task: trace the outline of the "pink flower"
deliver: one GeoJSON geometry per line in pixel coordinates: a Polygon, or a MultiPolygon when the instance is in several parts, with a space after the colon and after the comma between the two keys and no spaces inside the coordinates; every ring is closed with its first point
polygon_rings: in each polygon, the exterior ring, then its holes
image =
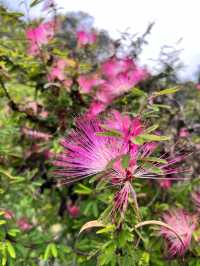
{"type": "Polygon", "coordinates": [[[132,190],[133,190],[132,186],[130,182],[126,181],[121,189],[122,190],[117,191],[114,198],[114,203],[113,212],[112,210],[114,216],[116,209],[123,217],[125,212],[128,206],[128,204],[129,196],[132,190]]]}
{"type": "Polygon", "coordinates": [[[169,189],[172,185],[172,181],[171,183],[170,179],[164,179],[163,177],[163,180],[159,180],[159,184],[161,188],[165,189],[169,189]]]}
{"type": "Polygon", "coordinates": [[[200,212],[200,190],[198,190],[192,193],[192,200],[198,211],[200,212]]]}
{"type": "Polygon", "coordinates": [[[110,117],[105,121],[105,125],[112,130],[113,129],[118,131],[122,134],[122,138],[124,142],[124,145],[128,148],[130,152],[136,152],[138,146],[131,142],[131,138],[135,137],[142,133],[143,129],[141,121],[137,118],[132,119],[131,117],[127,115],[123,115],[117,111],[116,110],[112,110],[111,113],[110,117]]]}
{"type": "Polygon", "coordinates": [[[117,57],[112,57],[102,64],[101,68],[102,74],[106,76],[107,78],[111,79],[115,77],[119,74],[123,72],[123,73],[126,72],[131,69],[135,69],[135,64],[133,60],[129,58],[121,59],[115,58],[117,57]]]}
{"type": "Polygon", "coordinates": [[[70,66],[70,61],[66,59],[58,59],[53,65],[47,77],[49,82],[60,81],[64,87],[65,87],[68,91],[72,84],[72,82],[71,78],[67,77],[66,70],[67,67],[70,66]]]}
{"type": "Polygon", "coordinates": [[[28,112],[33,114],[36,115],[38,111],[38,105],[36,101],[31,101],[27,103],[26,104],[26,111],[28,111],[28,112]]]}
{"type": "Polygon", "coordinates": [[[200,89],[200,84],[197,84],[196,87],[199,91],[200,89]]]}
{"type": "Polygon", "coordinates": [[[79,46],[81,47],[89,44],[90,45],[94,44],[95,43],[97,39],[97,35],[93,32],[89,32],[82,30],[80,31],[79,31],[76,33],[78,45],[79,46]]]}
{"type": "Polygon", "coordinates": [[[175,209],[177,210],[169,211],[170,212],[164,214],[163,216],[164,222],[168,224],[180,237],[182,241],[178,238],[176,234],[170,230],[164,227],[161,228],[160,233],[163,237],[166,240],[168,253],[170,257],[177,255],[182,257],[189,248],[192,236],[192,234],[195,228],[194,218],[190,214],[185,211],[181,209],[175,209]]]}
{"type": "Polygon", "coordinates": [[[71,86],[72,86],[73,82],[70,78],[67,78],[65,77],[64,81],[62,81],[63,86],[65,87],[68,92],[71,86]]]}
{"type": "Polygon", "coordinates": [[[64,81],[65,77],[65,72],[64,74],[65,69],[67,66],[67,61],[64,59],[58,59],[53,65],[49,74],[48,77],[49,82],[57,80],[62,81],[64,81]]]}
{"type": "Polygon", "coordinates": [[[50,134],[42,132],[35,130],[30,129],[25,127],[23,127],[22,130],[22,134],[26,136],[27,138],[35,140],[41,140],[48,141],[52,136],[50,134]]]}
{"type": "Polygon", "coordinates": [[[183,137],[188,137],[189,136],[189,132],[188,132],[187,128],[181,128],[179,134],[179,136],[185,138],[183,137]]]}
{"type": "Polygon", "coordinates": [[[56,154],[48,149],[47,149],[43,151],[44,157],[46,160],[53,159],[55,158],[56,154]]]}
{"type": "Polygon", "coordinates": [[[17,222],[18,227],[23,231],[29,231],[32,227],[32,225],[28,222],[27,218],[23,217],[25,218],[20,218],[17,222]]]}
{"type": "Polygon", "coordinates": [[[139,119],[136,118],[132,119],[126,116],[122,116],[117,112],[115,110],[113,120],[107,121],[108,125],[114,126],[120,132],[119,137],[101,135],[103,134],[106,122],[99,119],[93,119],[89,118],[85,119],[78,119],[76,122],[76,128],[67,138],[62,141],[62,145],[64,148],[64,152],[57,156],[53,164],[59,168],[55,173],[59,176],[65,177],[65,183],[69,183],[77,181],[93,175],[97,175],[102,176],[106,182],[110,182],[121,188],[116,194],[114,202],[114,208],[113,212],[120,210],[122,215],[127,205],[127,198],[130,194],[134,199],[135,193],[131,183],[135,178],[148,179],[154,179],[158,180],[179,172],[181,171],[175,165],[185,157],[181,156],[172,159],[168,159],[157,161],[148,161],[149,157],[157,145],[154,143],[145,143],[142,145],[134,144],[133,142],[135,137],[142,133],[144,129],[139,119]],[[126,155],[128,160],[126,167],[123,166],[123,159],[126,155]],[[124,201],[124,207],[121,205],[124,201]],[[116,206],[121,206],[120,209],[116,206]]]}
{"type": "Polygon", "coordinates": [[[10,220],[14,217],[14,213],[10,210],[3,210],[4,214],[3,215],[5,219],[10,220]]]}
{"type": "Polygon", "coordinates": [[[102,71],[104,75],[107,79],[107,82],[104,82],[99,88],[96,94],[95,99],[108,105],[116,98],[122,95],[127,92],[131,89],[139,82],[147,77],[147,71],[136,66],[136,65],[132,60],[128,58],[124,59],[111,58],[106,62],[102,65],[102,71]]]}
{"type": "Polygon", "coordinates": [[[43,110],[45,111],[41,111],[39,114],[39,115],[42,119],[46,119],[48,117],[49,113],[50,112],[43,110]]]}
{"type": "Polygon", "coordinates": [[[29,42],[29,49],[28,51],[30,55],[38,55],[40,52],[41,46],[46,44],[53,38],[54,34],[54,22],[46,22],[48,23],[43,23],[38,26],[39,27],[31,28],[31,27],[26,30],[26,37],[29,42]]]}
{"type": "Polygon", "coordinates": [[[72,131],[72,133],[65,139],[61,143],[65,149],[64,153],[57,157],[54,163],[57,166],[61,168],[55,172],[59,175],[65,176],[67,178],[66,181],[72,182],[90,176],[100,173],[106,170],[108,165],[110,161],[118,156],[122,153],[122,142],[117,139],[113,137],[99,136],[96,134],[103,131],[101,127],[101,121],[94,119],[89,120],[81,119],[76,120],[76,131],[72,131]]]}
{"type": "MultiPolygon", "coordinates": [[[[107,106],[111,104],[113,100],[122,95],[130,90],[139,82],[147,78],[148,74],[146,70],[137,66],[133,60],[129,58],[120,59],[113,57],[103,63],[100,69],[100,73],[102,74],[103,78],[98,75],[100,74],[89,74],[80,76],[78,79],[79,84],[83,93],[90,93],[92,88],[96,87],[96,91],[94,91],[94,102],[100,106],[101,102],[103,107],[102,111],[107,108],[107,106]]],[[[98,108],[97,115],[101,112],[98,108]]]]}
{"type": "Polygon", "coordinates": [[[87,75],[83,75],[79,76],[78,81],[80,88],[81,86],[81,91],[84,93],[88,93],[92,90],[91,89],[104,83],[105,81],[98,77],[99,76],[94,74],[91,74],[87,75]]]}
{"type": "Polygon", "coordinates": [[[78,206],[74,204],[71,203],[67,205],[67,209],[69,213],[72,218],[77,218],[79,215],[80,214],[80,210],[79,206],[78,206]]]}
{"type": "Polygon", "coordinates": [[[86,117],[94,118],[95,117],[100,113],[104,111],[106,109],[106,105],[103,103],[98,101],[94,101],[90,104],[87,114],[86,112],[86,117]]]}

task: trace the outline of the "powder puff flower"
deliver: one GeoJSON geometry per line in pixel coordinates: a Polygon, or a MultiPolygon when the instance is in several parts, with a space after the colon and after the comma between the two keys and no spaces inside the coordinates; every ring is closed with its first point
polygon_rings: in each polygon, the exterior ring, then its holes
{"type": "Polygon", "coordinates": [[[106,76],[106,78],[111,79],[115,77],[119,74],[123,72],[127,72],[127,71],[136,67],[136,66],[133,60],[129,58],[121,59],[115,58],[117,57],[112,57],[103,63],[101,67],[101,71],[104,76],[106,76]]]}
{"type": "Polygon", "coordinates": [[[63,176],[66,184],[80,180],[90,176],[99,175],[106,181],[120,188],[115,197],[113,213],[119,211],[123,214],[126,209],[129,196],[130,196],[135,200],[136,195],[131,182],[136,178],[149,179],[154,179],[158,180],[169,175],[180,172],[180,169],[174,166],[184,158],[181,155],[173,159],[163,159],[152,161],[148,161],[149,157],[156,147],[155,143],[151,142],[140,145],[132,143],[132,142],[137,136],[143,132],[143,128],[139,119],[120,116],[116,111],[115,116],[120,118],[118,126],[114,121],[110,121],[110,125],[117,126],[119,137],[103,135],[106,123],[98,119],[78,119],[76,122],[76,129],[71,132],[71,134],[61,142],[64,148],[64,152],[57,156],[53,164],[58,167],[55,173],[59,176],[63,176]],[[127,161],[126,166],[123,166],[123,160],[126,156],[127,161]],[[125,121],[128,121],[129,125],[125,125],[125,121]]]}
{"type": "Polygon", "coordinates": [[[143,131],[143,127],[141,121],[137,118],[132,119],[131,117],[127,115],[123,115],[116,110],[112,110],[111,113],[111,114],[108,119],[107,118],[104,124],[104,125],[111,129],[112,129],[116,130],[120,132],[123,140],[124,145],[129,151],[132,155],[137,152],[138,145],[131,142],[131,138],[135,137],[142,133],[143,131]]]}
{"type": "Polygon", "coordinates": [[[78,119],[76,122],[76,130],[72,131],[70,135],[61,142],[64,148],[64,153],[57,157],[54,163],[57,166],[61,168],[55,172],[59,175],[66,177],[66,181],[72,182],[86,177],[95,175],[104,172],[107,168],[111,160],[117,157],[122,154],[122,140],[112,137],[100,136],[97,134],[103,132],[100,121],[93,119],[89,120],[81,119],[83,120],[78,119]]]}
{"type": "Polygon", "coordinates": [[[107,105],[109,105],[113,100],[127,92],[131,89],[139,82],[147,77],[147,71],[143,69],[138,67],[131,59],[127,59],[121,60],[114,58],[113,58],[105,62],[102,66],[102,71],[104,75],[108,79],[101,85],[100,85],[95,96],[95,100],[102,102],[107,105]]]}
{"type": "Polygon", "coordinates": [[[79,48],[80,47],[87,45],[91,45],[95,43],[97,39],[97,35],[93,32],[88,32],[84,30],[80,30],[82,31],[77,31],[76,35],[78,44],[79,48]]]}
{"type": "Polygon", "coordinates": [[[31,27],[26,30],[26,37],[29,43],[29,48],[28,53],[31,55],[38,55],[40,52],[41,46],[46,44],[53,38],[54,34],[54,22],[45,22],[47,23],[43,23],[38,26],[34,28],[31,27]]]}
{"type": "Polygon", "coordinates": [[[90,105],[88,110],[86,114],[86,117],[93,118],[94,118],[99,114],[104,111],[105,111],[106,107],[107,107],[104,103],[97,101],[93,101],[90,105]]]}
{"type": "Polygon", "coordinates": [[[79,76],[78,81],[80,88],[81,86],[81,91],[84,93],[88,93],[92,90],[91,89],[97,86],[102,85],[105,81],[102,79],[98,77],[99,76],[95,74],[92,74],[88,75],[83,75],[79,76]]]}
{"type": "Polygon", "coordinates": [[[170,230],[164,227],[161,228],[160,233],[166,241],[168,253],[170,257],[177,255],[182,257],[189,248],[191,242],[192,234],[195,229],[195,226],[194,217],[185,211],[181,209],[175,209],[177,210],[169,211],[170,212],[164,214],[163,216],[164,222],[174,229],[174,230],[180,237],[182,241],[177,237],[177,235],[170,230]]]}

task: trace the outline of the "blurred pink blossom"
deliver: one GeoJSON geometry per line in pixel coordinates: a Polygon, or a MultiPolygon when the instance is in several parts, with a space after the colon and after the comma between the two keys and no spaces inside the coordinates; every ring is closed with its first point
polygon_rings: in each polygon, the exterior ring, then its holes
{"type": "Polygon", "coordinates": [[[70,65],[69,60],[65,59],[58,59],[53,65],[47,77],[49,82],[60,81],[64,87],[65,87],[68,91],[72,84],[72,82],[71,78],[67,77],[66,68],[70,65]]]}
{"type": "Polygon", "coordinates": [[[13,218],[14,217],[14,213],[10,210],[3,210],[4,214],[3,215],[5,219],[9,220],[13,218]]]}
{"type": "Polygon", "coordinates": [[[49,82],[56,81],[54,80],[64,81],[65,77],[65,69],[67,66],[67,61],[64,59],[58,59],[53,65],[48,76],[48,77],[49,82]]]}
{"type": "Polygon", "coordinates": [[[72,218],[77,218],[78,217],[80,213],[80,209],[79,206],[78,206],[75,204],[70,203],[70,204],[67,205],[67,209],[69,213],[72,218]]]}
{"type": "Polygon", "coordinates": [[[27,218],[23,217],[24,218],[20,218],[18,221],[17,219],[17,224],[19,228],[23,231],[27,231],[30,230],[33,226],[28,222],[27,218]]]}
{"type": "Polygon", "coordinates": [[[21,130],[22,134],[28,138],[30,139],[37,140],[42,140],[47,141],[53,136],[51,135],[50,134],[35,130],[30,129],[25,127],[24,126],[21,130]]]}
{"type": "Polygon", "coordinates": [[[38,55],[40,52],[41,46],[46,44],[53,38],[54,34],[54,22],[45,22],[47,23],[43,23],[38,26],[34,28],[31,27],[26,30],[26,37],[29,43],[28,53],[31,55],[38,55]]]}
{"type": "Polygon", "coordinates": [[[179,136],[185,138],[183,137],[188,137],[189,135],[189,130],[188,132],[187,128],[184,128],[184,127],[180,129],[179,136]]]}
{"type": "Polygon", "coordinates": [[[94,43],[96,42],[97,38],[97,37],[96,33],[92,32],[88,32],[84,30],[80,30],[82,31],[77,31],[76,35],[79,48],[80,47],[90,44],[89,45],[95,44],[94,43]]]}
{"type": "Polygon", "coordinates": [[[72,79],[65,77],[65,78],[62,82],[63,86],[65,87],[68,92],[73,83],[72,79]]]}
{"type": "Polygon", "coordinates": [[[165,189],[169,189],[172,185],[172,181],[171,183],[170,179],[166,179],[162,178],[164,179],[158,181],[161,188],[165,189]]]}
{"type": "MultiPolygon", "coordinates": [[[[94,101],[100,103],[104,104],[103,111],[109,105],[111,104],[113,100],[127,92],[135,86],[139,82],[147,78],[148,74],[146,69],[143,69],[137,66],[133,60],[129,58],[119,59],[115,57],[112,57],[102,64],[100,68],[100,72],[105,79],[99,78],[99,76],[94,74],[90,74],[80,77],[78,81],[82,89],[85,93],[89,93],[92,87],[97,87],[96,92],[94,95],[94,101]]],[[[101,112],[99,111],[96,113],[98,114],[101,112]]]]}
{"type": "Polygon", "coordinates": [[[119,74],[123,72],[126,72],[131,69],[135,69],[136,66],[133,60],[129,58],[121,59],[115,58],[117,57],[113,57],[109,59],[102,64],[101,69],[102,74],[106,76],[107,78],[111,79],[119,74]]]}
{"type": "Polygon", "coordinates": [[[200,84],[197,84],[196,87],[199,91],[200,89],[200,84]]]}
{"type": "Polygon", "coordinates": [[[105,110],[107,106],[103,103],[98,101],[93,101],[90,105],[88,110],[86,114],[86,117],[90,117],[91,118],[97,116],[97,115],[105,110]]]}
{"type": "Polygon", "coordinates": [[[89,74],[87,75],[83,75],[79,76],[78,81],[80,88],[81,86],[81,91],[84,93],[88,93],[92,90],[91,89],[104,83],[105,81],[103,79],[99,78],[97,74],[89,74]]]}
{"type": "Polygon", "coordinates": [[[183,256],[188,249],[189,249],[191,241],[193,231],[195,230],[195,226],[194,217],[185,211],[181,209],[175,209],[164,214],[163,216],[164,222],[168,224],[180,237],[182,241],[178,238],[176,234],[169,229],[165,227],[161,227],[160,233],[166,241],[169,256],[172,257],[176,255],[181,256],[183,256]]]}
{"type": "Polygon", "coordinates": [[[42,119],[46,119],[48,117],[49,113],[48,111],[41,111],[39,114],[39,115],[42,119]]]}

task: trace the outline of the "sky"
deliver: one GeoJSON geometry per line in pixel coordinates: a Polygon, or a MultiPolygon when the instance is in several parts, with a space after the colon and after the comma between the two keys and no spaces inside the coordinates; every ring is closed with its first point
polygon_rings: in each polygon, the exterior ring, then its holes
{"type": "MultiPolygon", "coordinates": [[[[117,0],[56,0],[59,7],[62,7],[62,12],[77,11],[85,11],[95,18],[95,26],[100,29],[106,29],[114,39],[119,37],[119,31],[125,31],[128,27],[130,33],[143,33],[145,30],[149,22],[155,21],[155,25],[150,36],[148,37],[149,45],[145,47],[141,61],[142,60],[146,64],[152,65],[152,59],[157,59],[162,45],[176,45],[177,41],[182,37],[182,40],[176,47],[183,50],[180,56],[186,68],[182,74],[186,78],[192,77],[197,68],[200,63],[200,35],[198,31],[200,24],[200,18],[199,14],[200,8],[200,0],[117,0]]],[[[8,0],[9,4],[16,7],[19,2],[18,0],[8,0]]]]}

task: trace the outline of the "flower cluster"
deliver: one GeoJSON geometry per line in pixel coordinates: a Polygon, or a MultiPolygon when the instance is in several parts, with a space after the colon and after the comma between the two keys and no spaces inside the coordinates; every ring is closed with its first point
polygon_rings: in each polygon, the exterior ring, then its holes
{"type": "Polygon", "coordinates": [[[94,31],[93,33],[91,30],[91,32],[83,30],[79,30],[81,31],[77,31],[76,35],[79,48],[80,47],[82,47],[86,45],[91,45],[95,43],[97,39],[97,36],[94,31]]]}
{"type": "Polygon", "coordinates": [[[99,113],[105,110],[108,105],[112,103],[112,101],[123,94],[127,92],[142,80],[144,80],[147,76],[147,71],[137,66],[135,62],[131,58],[126,58],[120,59],[116,57],[113,57],[102,63],[99,70],[99,74],[84,75],[79,77],[78,81],[82,92],[87,93],[94,93],[94,99],[90,106],[88,113],[91,116],[95,116],[99,113]],[[96,91],[92,90],[96,87],[96,91]]]}

